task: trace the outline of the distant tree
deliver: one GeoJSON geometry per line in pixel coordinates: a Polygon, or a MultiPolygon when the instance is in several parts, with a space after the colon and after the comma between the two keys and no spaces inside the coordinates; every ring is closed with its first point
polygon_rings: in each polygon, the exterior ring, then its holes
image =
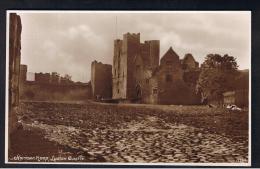
{"type": "Polygon", "coordinates": [[[207,55],[204,62],[202,63],[201,68],[202,69],[197,83],[196,88],[197,92],[201,94],[203,100],[219,99],[223,97],[222,96],[223,92],[234,89],[234,82],[236,77],[238,73],[237,69],[238,67],[236,60],[233,56],[226,55],[222,56],[218,54],[210,54],[208,55],[207,55]]]}

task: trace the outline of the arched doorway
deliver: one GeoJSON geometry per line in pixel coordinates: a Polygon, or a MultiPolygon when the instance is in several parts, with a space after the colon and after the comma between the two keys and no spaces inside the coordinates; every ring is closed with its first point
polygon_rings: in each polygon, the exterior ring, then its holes
{"type": "Polygon", "coordinates": [[[141,86],[142,85],[138,84],[136,86],[136,97],[137,99],[141,99],[142,97],[142,91],[141,86]]]}

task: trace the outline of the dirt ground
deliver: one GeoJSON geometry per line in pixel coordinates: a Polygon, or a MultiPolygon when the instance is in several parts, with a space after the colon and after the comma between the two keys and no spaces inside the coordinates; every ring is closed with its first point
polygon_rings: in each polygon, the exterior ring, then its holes
{"type": "Polygon", "coordinates": [[[182,106],[170,105],[164,106],[160,105],[112,104],[98,103],[88,102],[84,103],[54,102],[22,102],[20,108],[18,118],[23,127],[11,136],[12,147],[9,151],[9,161],[15,161],[58,162],[62,161],[71,162],[139,162],[156,163],[160,162],[179,163],[183,162],[198,163],[210,162],[215,163],[244,163],[248,161],[248,111],[231,111],[221,108],[210,108],[206,106],[182,106]]]}

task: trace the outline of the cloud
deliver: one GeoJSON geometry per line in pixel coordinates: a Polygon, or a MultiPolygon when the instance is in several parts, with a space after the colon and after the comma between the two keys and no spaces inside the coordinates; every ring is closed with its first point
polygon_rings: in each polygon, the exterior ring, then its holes
{"type": "Polygon", "coordinates": [[[113,54],[113,40],[117,38],[122,39],[124,33],[130,32],[134,33],[141,32],[141,41],[155,39],[160,41],[160,57],[172,46],[181,58],[187,53],[192,53],[201,64],[208,53],[230,54],[236,57],[241,69],[250,68],[249,58],[250,56],[250,13],[238,12],[184,13],[180,13],[80,13],[21,13],[22,25],[22,63],[27,64],[30,72],[50,72],[55,71],[64,74],[71,74],[73,80],[87,82],[90,78],[90,72],[91,62],[95,60],[101,61],[104,63],[112,64],[113,54]]]}

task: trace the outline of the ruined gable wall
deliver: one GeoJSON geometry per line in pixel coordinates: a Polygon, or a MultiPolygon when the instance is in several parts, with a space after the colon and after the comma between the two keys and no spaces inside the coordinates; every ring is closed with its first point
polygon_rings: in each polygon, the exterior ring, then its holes
{"type": "Polygon", "coordinates": [[[189,53],[185,55],[183,61],[183,63],[182,64],[184,69],[187,70],[197,69],[199,67],[199,63],[195,61],[194,56],[193,58],[192,54],[189,54],[189,53]]]}
{"type": "Polygon", "coordinates": [[[160,70],[159,70],[157,75],[158,85],[158,103],[161,104],[185,104],[183,105],[192,104],[199,104],[200,102],[200,96],[196,95],[195,91],[186,84],[183,79],[184,71],[182,68],[181,62],[178,55],[177,55],[173,52],[167,52],[166,54],[161,60],[160,70]]]}

